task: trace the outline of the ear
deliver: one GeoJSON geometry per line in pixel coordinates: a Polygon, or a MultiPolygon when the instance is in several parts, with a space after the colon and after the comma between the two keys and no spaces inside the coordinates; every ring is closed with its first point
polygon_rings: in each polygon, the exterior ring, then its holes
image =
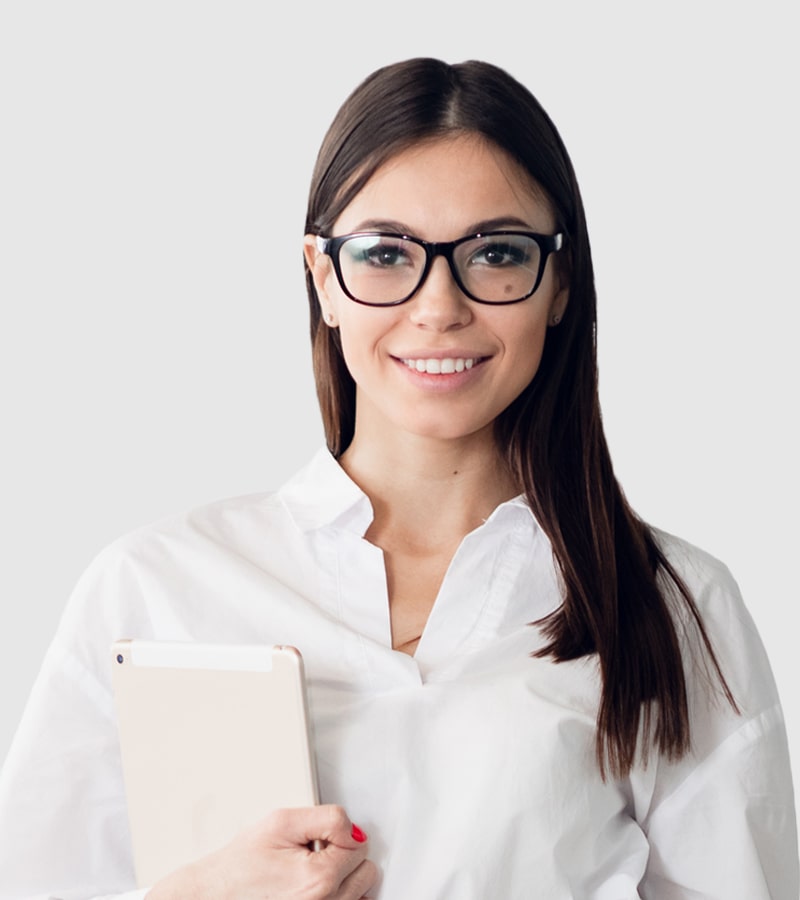
{"type": "Polygon", "coordinates": [[[555,326],[561,322],[568,304],[569,296],[569,285],[564,285],[556,293],[551,303],[549,313],[548,325],[555,326]]]}
{"type": "Polygon", "coordinates": [[[324,321],[331,327],[337,327],[338,323],[335,313],[335,304],[332,300],[329,288],[334,274],[330,257],[318,250],[316,242],[316,235],[309,234],[304,237],[304,256],[313,280],[324,321]]]}

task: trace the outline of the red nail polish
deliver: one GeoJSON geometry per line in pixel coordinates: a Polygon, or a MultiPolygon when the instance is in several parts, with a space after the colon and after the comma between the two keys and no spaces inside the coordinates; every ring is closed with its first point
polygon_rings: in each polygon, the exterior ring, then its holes
{"type": "Polygon", "coordinates": [[[353,824],[351,832],[352,838],[358,842],[361,843],[365,842],[368,839],[366,835],[357,825],[353,824]]]}

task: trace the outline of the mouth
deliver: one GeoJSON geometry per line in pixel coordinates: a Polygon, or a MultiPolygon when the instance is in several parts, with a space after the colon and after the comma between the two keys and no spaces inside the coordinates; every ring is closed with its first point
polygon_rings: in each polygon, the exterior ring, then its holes
{"type": "Polygon", "coordinates": [[[413,371],[435,375],[444,375],[463,372],[482,362],[487,357],[447,357],[445,358],[401,358],[400,362],[413,371]]]}

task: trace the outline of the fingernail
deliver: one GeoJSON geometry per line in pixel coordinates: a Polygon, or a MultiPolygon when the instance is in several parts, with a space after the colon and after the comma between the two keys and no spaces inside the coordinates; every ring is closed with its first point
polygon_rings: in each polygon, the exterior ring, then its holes
{"type": "Polygon", "coordinates": [[[353,824],[351,832],[352,838],[358,842],[361,843],[365,842],[368,839],[366,835],[357,825],[353,824]]]}

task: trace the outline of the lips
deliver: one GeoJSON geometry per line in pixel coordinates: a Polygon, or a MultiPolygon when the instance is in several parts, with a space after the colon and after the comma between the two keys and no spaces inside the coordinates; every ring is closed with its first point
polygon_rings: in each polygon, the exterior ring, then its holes
{"type": "Polygon", "coordinates": [[[465,371],[470,369],[479,361],[479,357],[447,357],[443,358],[401,358],[401,362],[414,371],[437,375],[451,374],[465,371]]]}

